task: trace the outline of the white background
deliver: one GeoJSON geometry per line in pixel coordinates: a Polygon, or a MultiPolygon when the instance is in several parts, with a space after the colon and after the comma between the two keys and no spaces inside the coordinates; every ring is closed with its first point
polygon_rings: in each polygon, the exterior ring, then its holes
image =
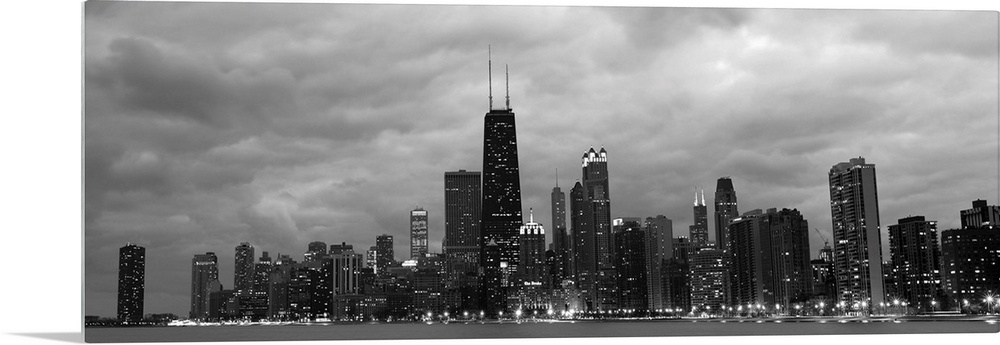
{"type": "MultiPolygon", "coordinates": [[[[4,344],[82,342],[82,141],[81,70],[82,2],[72,1],[20,1],[4,4],[0,35],[0,81],[3,124],[0,128],[3,151],[0,175],[5,192],[0,202],[4,226],[1,244],[4,265],[1,270],[0,338],[4,344]]],[[[667,342],[837,344],[860,342],[903,343],[925,343],[970,342],[976,344],[1000,344],[1000,334],[957,335],[934,334],[928,335],[733,337],[648,338],[595,338],[575,340],[593,344],[607,341],[651,344],[667,342]]],[[[824,8],[847,8],[972,9],[996,11],[1000,6],[996,1],[920,1],[903,4],[884,1],[646,1],[625,0],[614,5],[637,6],[824,8]]],[[[535,344],[552,343],[550,339],[479,340],[482,344],[504,344],[512,342],[535,344]]],[[[564,4],[609,5],[609,1],[593,2],[567,1],[537,1],[530,4],[564,4]]],[[[468,340],[427,340],[405,342],[419,344],[460,344],[468,340]]],[[[338,344],[402,344],[398,341],[343,341],[338,344]]],[[[478,1],[433,1],[429,3],[498,3],[478,1]]],[[[269,342],[266,344],[302,344],[290,342],[269,342]]],[[[394,3],[408,3],[413,1],[390,1],[394,3]]]]}

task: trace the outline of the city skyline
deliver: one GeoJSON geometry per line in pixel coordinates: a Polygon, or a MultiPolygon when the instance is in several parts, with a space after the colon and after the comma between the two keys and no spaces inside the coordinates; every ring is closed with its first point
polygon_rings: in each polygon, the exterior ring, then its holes
{"type": "MultiPolygon", "coordinates": [[[[651,14],[623,9],[563,8],[444,8],[488,21],[492,10],[515,12],[537,19],[553,10],[566,17],[596,19],[599,28],[620,27],[627,19],[671,18],[698,28],[668,25],[666,36],[627,35],[608,41],[629,52],[640,66],[660,68],[661,76],[689,73],[685,78],[661,83],[611,56],[579,51],[553,60],[545,45],[517,40],[518,32],[488,35],[455,48],[426,51],[408,44],[392,52],[449,59],[436,63],[380,55],[368,68],[423,62],[433,71],[396,69],[379,75],[396,85],[394,92],[369,94],[311,84],[342,77],[322,73],[336,65],[293,64],[295,56],[262,56],[256,61],[231,55],[242,49],[262,47],[269,36],[226,31],[219,39],[233,44],[211,49],[210,38],[185,36],[185,31],[158,35],[149,27],[174,23],[115,22],[100,16],[161,7],[148,3],[140,8],[118,5],[99,11],[87,9],[87,196],[85,208],[87,314],[107,315],[101,275],[116,275],[104,255],[130,240],[147,247],[147,271],[189,275],[191,254],[218,252],[220,281],[233,275],[229,249],[242,241],[273,254],[300,256],[308,242],[347,243],[366,249],[380,233],[395,235],[395,253],[407,253],[408,210],[419,204],[429,211],[429,251],[440,253],[444,230],[443,171],[480,170],[482,112],[486,108],[485,45],[494,45],[494,59],[511,65],[511,97],[518,114],[523,208],[534,208],[539,219],[551,219],[548,208],[554,168],[564,168],[574,182],[580,149],[603,146],[613,153],[608,164],[610,189],[616,190],[611,218],[666,215],[678,230],[690,225],[690,186],[709,185],[721,176],[732,176],[743,208],[794,207],[830,238],[829,199],[825,170],[848,157],[863,156],[878,164],[881,224],[916,213],[937,221],[940,229],[959,227],[954,211],[975,199],[992,199],[996,192],[975,182],[995,177],[994,162],[968,159],[994,155],[995,133],[974,124],[985,114],[996,114],[994,72],[995,50],[979,51],[980,43],[945,45],[932,39],[923,47],[911,41],[854,44],[858,38],[821,25],[803,28],[828,33],[838,54],[824,56],[804,37],[770,30],[792,24],[813,24],[778,10],[692,10],[658,9],[651,14]],[[755,70],[766,57],[784,56],[791,65],[808,71],[805,57],[834,59],[810,75],[773,77],[755,70]],[[200,94],[173,93],[170,105],[151,95],[185,85],[185,80],[166,78],[168,74],[202,72],[200,94]],[[949,107],[905,95],[933,91],[939,84],[931,81],[950,81],[958,91],[949,107]],[[630,80],[649,82],[664,95],[631,89],[603,94],[592,87],[630,80]],[[808,80],[820,76],[845,91],[818,83],[791,93],[783,87],[808,80]],[[724,58],[707,65],[676,50],[682,48],[724,58]],[[763,86],[757,97],[778,102],[774,109],[754,105],[746,90],[763,86]],[[897,136],[886,135],[880,125],[904,119],[897,136]],[[840,68],[846,56],[875,58],[863,64],[840,68]],[[713,104],[713,91],[729,96],[737,105],[713,104]],[[896,86],[885,101],[870,87],[896,86]],[[632,39],[664,44],[663,50],[647,50],[632,39]],[[946,122],[922,108],[953,111],[946,122]],[[165,262],[164,250],[185,253],[171,263],[165,262]],[[371,105],[388,113],[342,110],[371,105]],[[728,138],[706,139],[723,124],[728,138]],[[644,140],[661,131],[678,139],[644,140]],[[434,80],[453,81],[461,86],[451,91],[434,80]],[[694,36],[712,40],[717,46],[700,46],[694,36]],[[335,91],[333,100],[319,97],[320,90],[335,91]],[[667,62],[685,62],[684,68],[663,68],[667,62]],[[865,73],[879,74],[874,83],[864,83],[865,73]],[[875,129],[847,122],[868,120],[875,129]],[[931,71],[938,63],[951,67],[945,71],[931,71]],[[921,120],[934,125],[932,129],[918,128],[921,120]],[[126,85],[133,92],[123,92],[112,85],[126,85]],[[549,70],[564,63],[577,68],[549,70]],[[830,139],[839,132],[852,140],[830,139]],[[110,125],[114,119],[127,119],[121,126],[110,125]],[[245,97],[260,94],[261,104],[245,97]],[[122,39],[121,27],[134,35],[122,39]],[[730,112],[725,118],[705,115],[730,112]],[[774,134],[788,137],[771,143],[774,134]],[[710,85],[698,75],[722,84],[710,85]],[[392,183],[402,175],[405,185],[392,183]],[[197,186],[213,193],[191,191],[197,186]],[[401,170],[387,163],[406,164],[401,170]]],[[[901,24],[933,19],[974,36],[965,26],[983,19],[946,17],[957,13],[802,12],[822,23],[830,17],[873,26],[879,15],[891,15],[901,24]]],[[[167,17],[206,15],[222,7],[169,4],[160,9],[167,17]]],[[[598,33],[532,26],[544,38],[580,35],[590,40],[598,33]]],[[[146,300],[177,300],[169,287],[146,300]]],[[[299,9],[291,17],[318,24],[319,18],[299,9]]],[[[323,54],[287,48],[306,62],[323,54]]],[[[164,278],[147,274],[147,287],[167,285],[164,278]]],[[[822,240],[810,232],[810,248],[821,248],[822,240]]],[[[339,14],[368,7],[334,6],[339,14]]],[[[264,15],[255,8],[239,7],[247,16],[264,15]]],[[[146,310],[181,313],[151,304],[146,310]]],[[[368,56],[360,49],[345,58],[368,56]]],[[[368,75],[359,82],[382,80],[368,75]]],[[[392,13],[398,6],[378,6],[392,13]]],[[[883,247],[889,242],[883,225],[883,247]]],[[[995,35],[986,38],[995,48],[995,35]]]]}

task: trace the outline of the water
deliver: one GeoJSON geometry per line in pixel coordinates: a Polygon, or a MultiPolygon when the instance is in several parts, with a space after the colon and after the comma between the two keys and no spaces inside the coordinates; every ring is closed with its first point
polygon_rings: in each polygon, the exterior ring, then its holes
{"type": "Polygon", "coordinates": [[[601,322],[585,321],[570,322],[508,323],[472,323],[452,322],[448,324],[401,323],[379,324],[338,324],[222,326],[161,327],[139,328],[86,328],[84,341],[93,342],[259,341],[294,340],[360,340],[502,338],[547,338],[629,336],[645,337],[656,336],[784,335],[869,334],[955,333],[1000,333],[1000,324],[976,320],[935,321],[928,320],[894,323],[889,320],[863,323],[856,320],[844,323],[833,320],[823,323],[812,321],[789,320],[779,323],[769,320],[758,323],[752,320],[741,322],[731,320],[726,323],[688,320],[654,321],[642,321],[601,322]]]}

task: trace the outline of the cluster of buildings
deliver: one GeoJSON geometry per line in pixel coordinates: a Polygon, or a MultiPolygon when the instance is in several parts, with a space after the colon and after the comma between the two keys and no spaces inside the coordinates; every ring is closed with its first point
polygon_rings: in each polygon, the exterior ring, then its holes
{"type": "MultiPolygon", "coordinates": [[[[883,254],[874,165],[859,157],[833,166],[828,174],[834,243],[819,250],[819,259],[810,260],[809,223],[797,209],[756,209],[740,213],[733,181],[728,177],[718,178],[714,201],[714,242],[710,240],[705,192],[695,193],[694,220],[687,236],[674,236],[672,220],[665,216],[612,218],[607,151],[590,149],[581,157],[582,175],[566,196],[557,183],[550,194],[552,243],[545,243],[545,228],[530,215],[525,223],[522,211],[515,120],[508,95],[505,107],[494,108],[490,94],[490,111],[485,115],[482,171],[458,170],[444,173],[445,233],[441,254],[428,252],[428,211],[418,208],[410,212],[410,252],[407,260],[395,260],[392,235],[380,235],[366,253],[356,252],[351,244],[309,243],[301,262],[283,254],[272,260],[265,251],[255,260],[255,248],[246,242],[236,246],[233,285],[227,290],[220,282],[216,253],[197,254],[192,260],[190,318],[209,320],[411,319],[444,315],[457,318],[538,315],[569,317],[617,317],[633,315],[743,315],[808,313],[817,315],[891,313],[904,309],[973,311],[1000,302],[994,295],[1000,291],[1000,207],[974,200],[972,209],[960,211],[962,228],[942,231],[939,242],[936,222],[914,215],[888,226],[890,255],[883,254]]],[[[129,243],[120,252],[118,320],[139,320],[143,312],[144,248],[129,243]]]]}

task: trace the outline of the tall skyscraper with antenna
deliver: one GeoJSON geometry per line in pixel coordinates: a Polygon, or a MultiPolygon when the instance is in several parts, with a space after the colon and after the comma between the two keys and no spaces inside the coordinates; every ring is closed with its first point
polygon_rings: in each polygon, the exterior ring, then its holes
{"type": "MultiPolygon", "coordinates": [[[[490,86],[489,103],[490,108],[484,119],[484,128],[482,205],[480,255],[480,265],[484,271],[496,272],[501,275],[500,279],[485,279],[483,283],[483,300],[481,304],[488,313],[495,314],[506,307],[506,288],[512,281],[509,274],[517,271],[519,250],[518,245],[519,229],[523,226],[515,120],[515,115],[510,106],[509,87],[504,108],[494,108],[492,98],[491,71],[489,75],[490,86]],[[487,286],[498,284],[503,286],[487,286]]],[[[491,70],[492,61],[490,57],[489,64],[491,70]]]]}
{"type": "Polygon", "coordinates": [[[709,240],[708,234],[707,215],[707,208],[704,199],[704,191],[701,189],[700,200],[697,190],[695,193],[695,199],[693,208],[694,224],[689,227],[691,242],[698,246],[702,247],[707,245],[709,240]]]}
{"type": "Polygon", "coordinates": [[[717,182],[717,187],[714,200],[715,232],[717,248],[725,250],[728,244],[728,223],[739,216],[736,193],[733,186],[732,180],[728,177],[720,177],[717,182]]]}

